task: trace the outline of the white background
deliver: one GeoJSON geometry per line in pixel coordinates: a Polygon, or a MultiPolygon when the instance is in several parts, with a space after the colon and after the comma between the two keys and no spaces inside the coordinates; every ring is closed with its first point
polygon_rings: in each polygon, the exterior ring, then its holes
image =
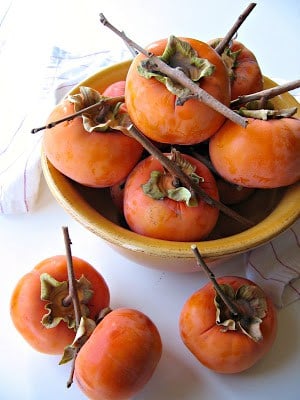
{"type": "MultiPolygon", "coordinates": [[[[279,328],[277,340],[271,352],[252,369],[240,375],[230,376],[217,375],[201,366],[183,346],[178,334],[178,315],[186,299],[207,281],[201,273],[180,275],[147,269],[128,261],[119,255],[105,243],[87,231],[62,210],[55,201],[42,180],[39,198],[34,211],[25,215],[0,216],[0,260],[2,283],[0,293],[0,355],[0,400],[72,399],[77,400],[85,398],[75,385],[66,390],[65,385],[69,372],[69,366],[57,366],[59,357],[50,357],[34,352],[13,328],[9,315],[9,302],[11,293],[18,279],[32,268],[41,260],[52,255],[64,253],[64,248],[61,226],[68,225],[73,244],[72,248],[73,254],[85,259],[98,268],[108,282],[111,291],[112,307],[126,306],[140,309],[151,317],[160,330],[164,346],[163,357],[152,379],[142,392],[136,396],[136,400],[207,400],[219,398],[228,399],[278,399],[295,400],[299,398],[300,344],[300,326],[299,303],[295,303],[279,312],[279,328]]],[[[43,67],[47,63],[51,47],[57,45],[71,51],[92,51],[96,49],[125,47],[116,36],[100,24],[98,15],[102,11],[109,20],[139,44],[143,45],[170,34],[194,37],[204,41],[224,35],[249,2],[245,1],[200,1],[160,1],[156,0],[142,1],[127,0],[93,1],[10,1],[2,0],[0,10],[3,16],[10,5],[8,12],[2,22],[0,33],[0,45],[8,45],[11,62],[9,70],[1,71],[1,95],[5,94],[6,101],[1,103],[0,123],[16,104],[27,106],[37,95],[43,67]]],[[[300,4],[298,0],[266,0],[259,2],[240,30],[238,39],[255,53],[265,75],[286,80],[299,79],[300,65],[299,36],[300,4]]],[[[216,275],[238,274],[242,259],[238,257],[218,268],[216,275]]],[[[1,136],[6,134],[1,128],[1,136]]]]}

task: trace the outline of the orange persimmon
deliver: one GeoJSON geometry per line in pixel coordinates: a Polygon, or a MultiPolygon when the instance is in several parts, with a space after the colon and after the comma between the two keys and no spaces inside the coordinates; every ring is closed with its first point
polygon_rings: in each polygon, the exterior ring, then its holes
{"type": "MultiPolygon", "coordinates": [[[[128,174],[140,158],[143,150],[142,146],[138,142],[122,133],[121,131],[109,129],[105,131],[88,131],[84,128],[82,117],[73,118],[75,119],[58,124],[50,129],[45,130],[43,138],[43,148],[47,157],[54,167],[62,173],[73,180],[83,185],[91,187],[109,187],[123,180],[128,174]]],[[[48,118],[47,124],[65,117],[74,113],[74,104],[67,99],[56,106],[48,118]]],[[[94,117],[95,121],[97,121],[97,116],[94,117]]]]}
{"type": "MultiPolygon", "coordinates": [[[[258,62],[253,52],[248,49],[244,44],[236,40],[232,40],[229,46],[225,48],[221,56],[228,70],[231,84],[231,100],[237,99],[240,96],[257,92],[263,90],[263,76],[258,62]]],[[[221,40],[222,39],[215,39],[208,42],[214,49],[221,40]]]]}
{"type": "Polygon", "coordinates": [[[250,319],[241,320],[244,328],[251,321],[252,327],[246,335],[237,324],[238,319],[232,316],[228,310],[224,311],[225,318],[221,324],[216,322],[218,316],[216,306],[216,292],[211,282],[191,295],[182,308],[179,321],[180,334],[183,342],[195,357],[206,367],[216,372],[223,373],[238,373],[251,367],[269,351],[275,340],[277,329],[277,315],[275,307],[269,297],[253,282],[245,278],[230,276],[216,279],[220,285],[229,285],[234,295],[238,297],[234,299],[237,308],[241,315],[247,315],[250,319]],[[258,320],[254,329],[252,319],[255,315],[258,320]],[[247,314],[242,314],[245,310],[247,314]]]}
{"type": "MultiPolygon", "coordinates": [[[[12,294],[10,306],[10,311],[12,320],[16,328],[26,341],[37,351],[48,354],[62,354],[65,347],[73,342],[75,335],[75,329],[68,327],[67,323],[61,320],[56,327],[46,328],[41,322],[44,316],[48,311],[45,307],[48,303],[41,299],[41,276],[45,273],[51,275],[51,277],[60,282],[68,280],[66,255],[59,255],[45,259],[35,266],[32,271],[23,276],[18,282],[12,294]]],[[[72,256],[75,277],[78,281],[82,276],[88,280],[91,285],[89,290],[92,290],[92,296],[90,300],[87,304],[89,318],[95,319],[101,310],[109,306],[110,296],[108,287],[103,277],[92,265],[82,259],[72,256]]],[[[66,312],[70,315],[74,313],[72,304],[65,307],[66,312]]]]}
{"type": "MultiPolygon", "coordinates": [[[[157,142],[175,144],[193,144],[201,142],[210,137],[224,122],[225,117],[202,102],[194,98],[187,99],[183,105],[176,105],[177,96],[169,91],[165,85],[153,77],[148,79],[138,73],[138,69],[146,57],[140,53],[133,61],[129,69],[126,80],[125,101],[131,119],[138,129],[151,139],[157,142]]],[[[198,57],[209,61],[215,67],[211,75],[200,78],[197,82],[199,86],[222,103],[228,106],[230,99],[230,88],[229,77],[225,66],[220,57],[208,44],[195,39],[187,38],[178,38],[192,47],[198,57]]],[[[147,51],[158,56],[162,56],[168,42],[166,38],[155,42],[147,47],[147,51]]],[[[175,64],[182,56],[177,56],[174,60],[175,64]]],[[[170,62],[171,67],[177,67],[170,62]]]]}
{"type": "Polygon", "coordinates": [[[135,395],[150,379],[161,357],[162,349],[162,342],[157,328],[150,318],[138,310],[126,308],[120,308],[112,311],[99,323],[85,344],[80,350],[76,358],[74,376],[79,387],[89,399],[114,400],[128,399],[135,395]]]}
{"type": "MultiPolygon", "coordinates": [[[[153,176],[158,177],[158,181],[153,183],[153,188],[175,191],[180,188],[173,186],[174,178],[165,172],[161,163],[151,155],[138,164],[130,174],[126,181],[124,191],[124,201],[123,205],[125,218],[129,226],[133,231],[143,235],[164,240],[185,241],[190,241],[199,240],[206,237],[214,227],[217,221],[220,212],[217,208],[207,204],[204,200],[198,199],[197,204],[189,205],[183,200],[176,200],[167,196],[163,197],[159,195],[148,193],[148,188],[152,188],[152,180],[153,176]]],[[[199,186],[210,196],[216,200],[219,198],[218,191],[215,180],[213,176],[206,166],[196,159],[188,155],[182,154],[184,162],[189,163],[195,169],[194,173],[199,177],[199,186]]],[[[170,153],[165,153],[165,155],[170,157],[170,153]]]]}
{"type": "Polygon", "coordinates": [[[300,177],[300,119],[294,118],[284,118],[265,120],[249,118],[246,129],[228,120],[210,140],[209,145],[209,154],[214,167],[221,176],[226,180],[232,183],[246,187],[263,188],[273,188],[290,185],[298,181],[300,177]]]}

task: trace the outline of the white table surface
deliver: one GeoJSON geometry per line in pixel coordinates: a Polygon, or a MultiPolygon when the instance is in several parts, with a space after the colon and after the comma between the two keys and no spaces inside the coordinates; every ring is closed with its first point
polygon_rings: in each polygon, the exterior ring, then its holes
{"type": "MultiPolygon", "coordinates": [[[[139,400],[207,400],[221,398],[225,400],[248,399],[299,399],[300,343],[300,324],[299,301],[279,311],[279,326],[277,339],[270,353],[253,368],[241,374],[230,376],[216,374],[202,367],[183,345],[179,337],[178,326],[179,313],[186,299],[207,281],[202,273],[181,275],[145,268],[128,261],[107,244],[77,223],[56,203],[42,178],[39,197],[34,210],[27,214],[0,216],[0,259],[2,282],[0,293],[0,313],[1,317],[0,338],[0,400],[72,399],[77,400],[85,398],[75,384],[67,390],[65,384],[69,374],[69,366],[58,366],[59,357],[40,354],[31,349],[13,327],[9,314],[9,303],[12,290],[21,276],[30,270],[41,260],[49,256],[65,253],[61,227],[67,224],[71,236],[73,254],[85,259],[100,270],[110,287],[113,308],[124,306],[137,308],[149,315],[159,328],[164,346],[162,358],[150,382],[134,399],[139,400]]],[[[20,73],[20,67],[30,76],[38,75],[52,45],[59,45],[71,51],[123,46],[115,36],[99,24],[98,13],[103,12],[109,20],[142,45],[170,34],[195,37],[205,41],[223,35],[250,2],[244,1],[164,1],[153,0],[148,2],[128,0],[124,1],[4,1],[0,4],[0,13],[5,17],[0,28],[0,39],[9,37],[12,52],[11,77],[12,86],[28,91],[28,78],[20,73]],[[75,29],[72,33],[72,23],[75,29]]],[[[286,80],[298,79],[300,70],[299,28],[300,4],[297,0],[266,0],[260,1],[239,32],[239,39],[256,54],[265,75],[286,80]]],[[[219,266],[215,272],[217,276],[240,273],[241,256],[219,266]]]]}

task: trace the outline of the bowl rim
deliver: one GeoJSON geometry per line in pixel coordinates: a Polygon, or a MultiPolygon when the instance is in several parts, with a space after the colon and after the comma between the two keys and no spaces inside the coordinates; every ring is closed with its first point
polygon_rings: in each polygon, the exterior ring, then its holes
{"type": "MultiPolygon", "coordinates": [[[[205,258],[211,259],[225,257],[242,253],[260,246],[270,241],[291,226],[300,217],[300,182],[295,183],[287,188],[275,209],[265,218],[254,226],[236,234],[222,238],[196,242],[176,242],[151,238],[138,234],[120,226],[103,216],[83,199],[73,186],[71,180],[55,169],[41,149],[41,164],[44,177],[49,188],[54,197],[61,206],[80,223],[89,230],[109,243],[125,249],[146,254],[155,257],[169,258],[172,252],[173,257],[185,259],[194,257],[191,253],[191,244],[195,243],[205,258]],[[277,225],[273,224],[276,220],[277,225]],[[157,250],[159,247],[159,255],[157,250]]],[[[101,69],[77,84],[65,95],[76,93],[80,85],[91,85],[108,72],[113,73],[117,68],[128,68],[132,60],[127,60],[101,69]]],[[[285,93],[281,96],[286,97],[289,101],[299,106],[297,100],[289,93],[285,93]]],[[[275,82],[264,76],[267,87],[276,86],[275,82]]]]}

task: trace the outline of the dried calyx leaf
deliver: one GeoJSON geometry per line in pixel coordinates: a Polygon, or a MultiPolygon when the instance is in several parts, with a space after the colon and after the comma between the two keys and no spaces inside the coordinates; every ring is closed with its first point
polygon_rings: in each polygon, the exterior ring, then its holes
{"type": "MultiPolygon", "coordinates": [[[[235,79],[235,69],[237,66],[237,60],[239,55],[241,51],[241,49],[234,51],[231,50],[230,43],[229,46],[225,47],[224,51],[222,52],[221,57],[226,67],[229,76],[232,81],[235,79]]],[[[223,39],[216,39],[212,44],[211,42],[211,47],[216,48],[221,41],[223,39]]]]}
{"type": "MultiPolygon", "coordinates": [[[[164,170],[163,172],[154,170],[151,173],[149,181],[142,186],[144,193],[154,199],[159,200],[167,198],[177,201],[184,201],[187,206],[191,207],[199,205],[195,193],[188,188],[182,186],[177,177],[171,175],[169,172],[164,170]]],[[[182,170],[188,176],[196,183],[203,182],[203,178],[198,176],[195,171],[196,167],[184,158],[178,150],[172,148],[169,156],[168,157],[176,163],[182,170]]]]}
{"type": "Polygon", "coordinates": [[[261,323],[267,312],[267,302],[263,291],[255,285],[243,285],[235,292],[231,285],[221,284],[220,286],[226,296],[232,301],[239,311],[238,316],[233,318],[228,308],[217,293],[215,297],[216,315],[216,323],[222,327],[222,331],[235,330],[241,330],[246,335],[256,342],[262,340],[263,338],[260,328],[261,323]]]}
{"type": "MultiPolygon", "coordinates": [[[[65,301],[68,297],[69,293],[69,286],[67,281],[59,282],[47,273],[43,273],[40,277],[41,285],[41,300],[46,301],[45,309],[48,311],[42,318],[42,324],[47,328],[52,328],[57,326],[62,320],[66,323],[70,329],[75,329],[75,315],[72,301],[67,302],[65,301]]],[[[86,317],[89,315],[89,309],[87,305],[93,296],[93,291],[91,288],[91,283],[82,275],[79,280],[76,280],[79,300],[82,315],[86,317]]]]}
{"type": "MultiPolygon", "coordinates": [[[[166,47],[163,53],[159,58],[171,67],[181,69],[192,81],[197,82],[203,77],[212,75],[216,67],[206,59],[198,57],[197,53],[189,43],[176,37],[171,35],[168,40],[166,47]]],[[[165,85],[168,90],[180,99],[185,99],[194,94],[189,89],[182,86],[166,76],[158,72],[151,69],[151,64],[147,58],[141,61],[138,67],[138,71],[140,75],[148,79],[153,77],[165,85]]]]}
{"type": "Polygon", "coordinates": [[[111,307],[107,307],[101,310],[96,321],[85,316],[81,317],[79,325],[74,339],[72,343],[64,348],[64,352],[60,361],[59,364],[64,364],[70,361],[76,357],[76,354],[88,339],[91,335],[96,327],[97,324],[101,322],[101,320],[105,318],[106,315],[112,311],[111,307]]]}
{"type": "Polygon", "coordinates": [[[281,109],[277,110],[271,109],[249,109],[245,107],[242,107],[237,111],[240,115],[245,117],[249,117],[266,121],[267,120],[271,119],[288,118],[293,116],[297,111],[297,107],[293,107],[286,109],[281,109]]]}
{"type": "Polygon", "coordinates": [[[90,337],[96,326],[96,325],[95,321],[89,318],[82,316],[84,317],[81,317],[79,326],[76,332],[76,334],[73,343],[65,348],[61,359],[59,363],[61,365],[66,363],[72,360],[76,355],[77,350],[79,350],[88,339],[90,337]]]}
{"type": "Polygon", "coordinates": [[[127,126],[131,123],[127,113],[120,113],[119,110],[122,102],[114,103],[112,100],[108,101],[109,98],[102,95],[97,91],[89,87],[81,86],[79,89],[80,93],[73,95],[69,95],[67,99],[74,104],[74,110],[77,112],[85,108],[100,102],[99,106],[87,111],[82,114],[83,125],[85,130],[90,133],[95,131],[98,132],[105,132],[111,130],[119,130],[123,131],[123,126],[127,126]]]}

